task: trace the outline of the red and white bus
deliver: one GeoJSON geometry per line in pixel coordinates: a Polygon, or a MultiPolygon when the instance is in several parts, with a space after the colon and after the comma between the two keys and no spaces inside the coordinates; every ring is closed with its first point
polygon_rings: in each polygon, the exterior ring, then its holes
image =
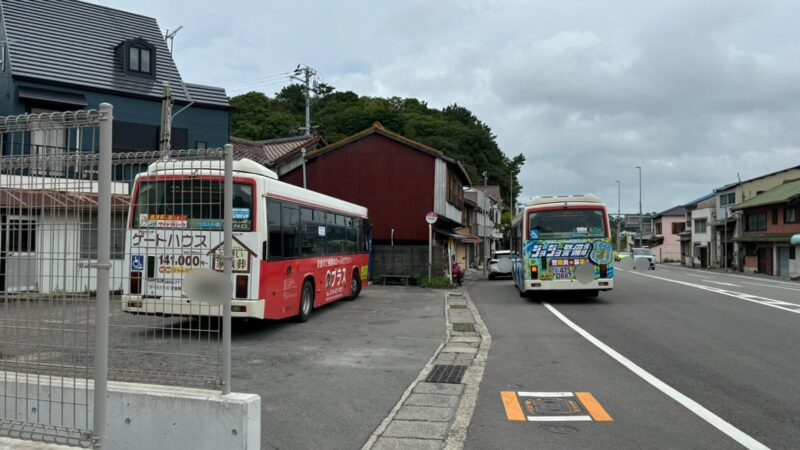
{"type": "MultiPolygon", "coordinates": [[[[233,244],[232,317],[279,319],[297,316],[300,321],[306,321],[314,308],[342,299],[357,297],[368,279],[368,251],[370,227],[366,208],[279,181],[275,173],[252,161],[246,159],[233,162],[233,244]]],[[[224,175],[222,162],[213,161],[177,162],[155,162],[135,179],[126,236],[126,264],[131,278],[123,293],[123,310],[129,313],[182,316],[220,316],[222,308],[188,298],[183,292],[183,277],[192,270],[199,267],[222,272],[224,175]]]]}

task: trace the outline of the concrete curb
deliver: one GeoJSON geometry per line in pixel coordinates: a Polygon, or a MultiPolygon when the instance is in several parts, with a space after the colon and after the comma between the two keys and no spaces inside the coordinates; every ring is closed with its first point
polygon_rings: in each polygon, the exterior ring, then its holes
{"type": "Polygon", "coordinates": [[[451,449],[462,448],[466,440],[467,430],[477,401],[477,397],[491,343],[489,332],[464,288],[446,292],[444,305],[445,311],[446,338],[406,390],[399,400],[363,446],[361,450],[380,449],[399,449],[410,448],[451,449]],[[434,383],[425,381],[436,364],[467,366],[460,383],[434,383]],[[454,331],[453,323],[472,323],[475,331],[454,331]]]}

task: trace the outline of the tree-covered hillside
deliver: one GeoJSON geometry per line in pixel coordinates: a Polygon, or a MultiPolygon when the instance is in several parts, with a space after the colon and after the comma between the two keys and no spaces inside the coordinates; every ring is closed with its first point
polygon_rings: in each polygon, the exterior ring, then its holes
{"type": "MultiPolygon", "coordinates": [[[[510,177],[514,176],[514,193],[517,198],[521,187],[518,182],[517,177],[525,159],[522,154],[510,158],[501,151],[490,128],[466,108],[454,104],[443,109],[429,108],[425,102],[412,98],[379,98],[360,96],[352,92],[337,92],[330,86],[322,85],[312,103],[312,124],[330,144],[366,129],[376,121],[380,121],[385,128],[444,152],[445,154],[461,161],[475,185],[483,184],[483,171],[487,172],[488,184],[499,184],[506,205],[508,203],[510,177]]],[[[232,98],[231,126],[233,136],[255,140],[269,139],[298,135],[305,122],[305,98],[303,85],[294,84],[284,88],[272,99],[260,92],[252,92],[232,98]]]]}

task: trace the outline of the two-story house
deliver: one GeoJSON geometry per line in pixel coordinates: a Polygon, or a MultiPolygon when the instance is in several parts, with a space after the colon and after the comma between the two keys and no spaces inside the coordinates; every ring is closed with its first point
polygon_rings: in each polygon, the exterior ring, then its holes
{"type": "Polygon", "coordinates": [[[728,266],[742,271],[743,252],[739,239],[743,234],[746,225],[739,209],[738,213],[732,209],[733,206],[748,200],[781,184],[788,180],[800,179],[800,166],[792,167],[745,180],[729,184],[715,190],[717,199],[716,224],[717,246],[719,250],[720,265],[724,266],[726,262],[721,259],[727,257],[728,266]]]}
{"type": "Polygon", "coordinates": [[[738,240],[742,250],[742,258],[741,265],[744,271],[794,278],[800,276],[800,260],[797,256],[800,246],[790,244],[791,235],[800,233],[800,221],[797,217],[800,213],[800,179],[785,182],[736,205],[732,210],[741,213],[743,228],[738,240]]]}
{"type": "Polygon", "coordinates": [[[685,230],[685,222],[686,208],[683,206],[678,206],[657,214],[653,218],[653,235],[650,247],[657,262],[679,262],[681,259],[681,247],[679,234],[685,230]]]}
{"type": "MultiPolygon", "coordinates": [[[[229,102],[224,89],[184,82],[155,19],[79,0],[0,0],[0,116],[70,110],[97,109],[100,103],[107,102],[114,106],[113,146],[115,152],[159,149],[164,81],[170,86],[175,111],[189,105],[172,123],[172,149],[220,147],[229,142],[229,102]]],[[[57,152],[68,146],[67,136],[50,136],[44,142],[44,135],[34,133],[28,141],[3,146],[4,154],[33,154],[57,152]]],[[[48,175],[62,176],[57,172],[48,175]]]]}
{"type": "MultiPolygon", "coordinates": [[[[385,129],[380,123],[376,122],[372,127],[349,137],[306,154],[306,179],[308,189],[329,195],[367,207],[372,224],[373,264],[371,272],[379,276],[386,274],[419,275],[427,273],[428,257],[428,226],[425,217],[428,212],[435,212],[439,217],[433,228],[435,246],[434,250],[433,273],[441,275],[446,271],[448,254],[455,257],[455,241],[465,238],[455,230],[463,226],[464,216],[464,187],[471,184],[468,174],[460,163],[440,151],[385,129]]],[[[304,185],[302,164],[287,170],[279,165],[276,169],[282,180],[300,186],[304,185]]]]}

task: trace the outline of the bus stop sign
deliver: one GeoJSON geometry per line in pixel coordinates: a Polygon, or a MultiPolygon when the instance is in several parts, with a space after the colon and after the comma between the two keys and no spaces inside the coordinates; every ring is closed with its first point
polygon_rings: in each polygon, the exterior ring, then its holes
{"type": "Polygon", "coordinates": [[[438,219],[438,215],[434,212],[428,212],[425,217],[427,223],[431,225],[436,223],[438,219]]]}

